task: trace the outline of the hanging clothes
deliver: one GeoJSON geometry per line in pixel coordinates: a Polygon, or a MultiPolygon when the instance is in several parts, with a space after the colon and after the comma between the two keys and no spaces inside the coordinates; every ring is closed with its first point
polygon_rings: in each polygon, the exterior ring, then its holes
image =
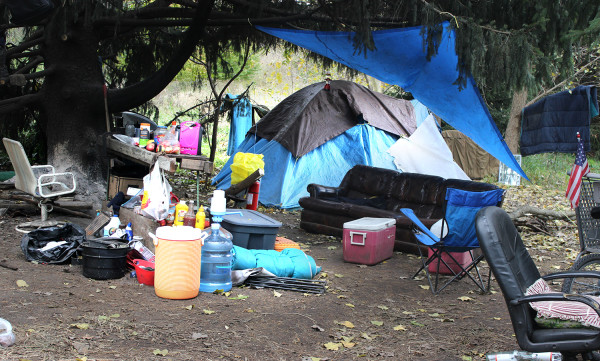
{"type": "Polygon", "coordinates": [[[231,156],[242,142],[243,142],[248,131],[252,126],[252,106],[248,98],[230,94],[227,94],[225,100],[233,102],[233,106],[230,112],[230,128],[227,155],[231,156]]]}
{"type": "Polygon", "coordinates": [[[577,149],[577,140],[576,133],[580,132],[585,151],[590,151],[590,122],[592,117],[598,115],[597,91],[595,86],[579,86],[573,89],[560,92],[546,97],[527,107],[522,109],[521,145],[520,149],[523,156],[549,152],[575,153],[577,149]]]}

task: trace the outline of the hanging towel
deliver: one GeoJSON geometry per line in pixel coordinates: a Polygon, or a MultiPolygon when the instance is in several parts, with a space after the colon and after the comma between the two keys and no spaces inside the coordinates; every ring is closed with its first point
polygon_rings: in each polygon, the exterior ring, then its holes
{"type": "Polygon", "coordinates": [[[252,126],[252,106],[248,98],[230,94],[226,94],[226,100],[233,101],[233,107],[230,113],[230,118],[231,122],[230,126],[229,139],[227,151],[227,155],[231,156],[242,142],[243,142],[248,131],[252,126]]]}

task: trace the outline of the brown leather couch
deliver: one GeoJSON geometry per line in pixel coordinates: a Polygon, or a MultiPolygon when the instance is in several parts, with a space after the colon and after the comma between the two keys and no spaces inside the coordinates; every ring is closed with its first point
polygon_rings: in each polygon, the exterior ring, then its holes
{"type": "Polygon", "coordinates": [[[396,218],[396,231],[395,250],[417,253],[417,242],[412,233],[410,221],[400,213],[400,208],[411,208],[426,226],[430,227],[443,216],[443,207],[446,190],[448,187],[472,191],[485,191],[499,188],[493,184],[455,179],[446,179],[436,176],[412,173],[402,173],[392,170],[361,165],[358,165],[349,170],[338,187],[310,184],[307,187],[310,196],[301,198],[298,202],[302,208],[300,227],[308,232],[343,237],[343,223],[364,217],[396,218]]]}

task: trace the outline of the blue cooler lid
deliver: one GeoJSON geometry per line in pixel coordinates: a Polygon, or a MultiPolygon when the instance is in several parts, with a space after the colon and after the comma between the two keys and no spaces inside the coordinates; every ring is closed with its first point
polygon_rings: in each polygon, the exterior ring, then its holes
{"type": "Polygon", "coordinates": [[[223,216],[223,223],[226,223],[234,225],[243,226],[260,227],[277,228],[281,227],[282,223],[275,220],[257,211],[245,209],[227,209],[226,212],[230,212],[233,214],[227,214],[223,216]]]}
{"type": "Polygon", "coordinates": [[[353,221],[345,222],[343,226],[344,229],[360,230],[367,231],[377,231],[385,229],[395,225],[396,224],[396,220],[392,218],[379,218],[365,217],[353,221]]]}

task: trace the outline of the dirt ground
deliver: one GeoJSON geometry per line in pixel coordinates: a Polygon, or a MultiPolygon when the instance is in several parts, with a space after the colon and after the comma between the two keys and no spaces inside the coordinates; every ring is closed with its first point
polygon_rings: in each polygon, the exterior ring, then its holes
{"type": "MultiPolygon", "coordinates": [[[[152,287],[139,285],[136,279],[126,276],[120,279],[99,281],[83,277],[80,265],[46,265],[27,262],[20,248],[22,234],[15,231],[15,225],[39,217],[35,215],[25,216],[9,212],[0,218],[0,262],[17,270],[0,267],[0,317],[9,321],[14,328],[17,343],[7,348],[0,347],[0,360],[303,360],[483,360],[486,353],[518,349],[503,298],[494,280],[490,294],[480,294],[468,279],[453,284],[436,296],[422,286],[427,284],[426,278],[411,279],[419,264],[418,257],[396,252],[391,259],[374,266],[364,266],[343,262],[341,239],[307,233],[299,228],[300,212],[276,211],[269,209],[266,214],[283,223],[278,235],[297,241],[322,269],[319,278],[327,281],[327,290],[323,295],[268,289],[234,288],[229,296],[201,293],[197,298],[186,300],[170,300],[157,297],[152,287]]],[[[571,225],[561,231],[566,242],[559,247],[530,247],[543,274],[569,268],[566,249],[577,249],[576,228],[571,225]]],[[[522,201],[512,190],[507,197],[506,208],[522,201]]],[[[67,218],[85,227],[91,220],[80,218],[67,218]]],[[[52,213],[52,219],[66,219],[63,215],[52,213]]]]}

